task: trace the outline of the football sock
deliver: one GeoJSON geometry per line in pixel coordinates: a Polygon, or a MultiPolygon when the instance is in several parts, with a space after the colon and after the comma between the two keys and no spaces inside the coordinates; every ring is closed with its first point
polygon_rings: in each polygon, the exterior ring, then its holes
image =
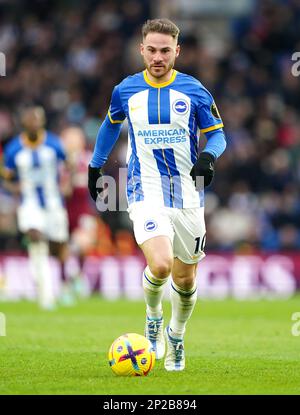
{"type": "Polygon", "coordinates": [[[197,299],[197,288],[196,283],[191,289],[185,290],[176,285],[172,279],[171,288],[171,293],[170,293],[172,309],[172,315],[171,320],[169,325],[171,337],[182,339],[184,335],[186,325],[192,313],[196,303],[197,299]]]}
{"type": "Polygon", "coordinates": [[[146,313],[149,318],[161,318],[163,313],[162,312],[162,303],[161,303],[164,292],[164,287],[169,277],[163,279],[159,279],[154,276],[147,265],[143,273],[143,282],[144,296],[146,303],[146,313]]]}
{"type": "Polygon", "coordinates": [[[49,264],[49,250],[48,243],[44,241],[37,242],[31,242],[28,247],[29,258],[32,270],[33,278],[37,284],[38,296],[38,300],[41,307],[46,308],[50,308],[54,305],[55,299],[53,289],[53,284],[49,264]]]}

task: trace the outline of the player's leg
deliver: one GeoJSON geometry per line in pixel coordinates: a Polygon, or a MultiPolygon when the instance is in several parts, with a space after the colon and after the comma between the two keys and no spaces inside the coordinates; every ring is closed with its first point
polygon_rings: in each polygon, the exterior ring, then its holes
{"type": "Polygon", "coordinates": [[[54,293],[52,277],[49,264],[49,248],[48,241],[45,240],[43,234],[36,230],[30,229],[26,234],[28,241],[28,253],[33,277],[37,285],[37,289],[38,299],[40,306],[44,309],[53,309],[55,306],[55,297],[54,293]]]}
{"type": "Polygon", "coordinates": [[[147,316],[151,318],[162,318],[162,305],[161,303],[163,295],[163,289],[171,272],[173,261],[172,245],[168,237],[164,236],[157,236],[146,241],[140,246],[146,259],[147,265],[144,271],[143,282],[144,293],[147,306],[147,316]]]}
{"type": "Polygon", "coordinates": [[[69,248],[67,242],[59,242],[51,240],[49,242],[49,246],[51,255],[55,257],[58,261],[60,266],[61,284],[61,292],[59,301],[62,305],[69,306],[74,304],[75,300],[74,296],[72,292],[71,284],[68,277],[66,270],[66,262],[69,257],[69,248]]]}
{"type": "Polygon", "coordinates": [[[77,297],[85,298],[89,296],[91,291],[88,281],[85,277],[83,270],[87,252],[91,249],[93,249],[97,232],[99,218],[88,213],[84,213],[79,216],[76,223],[69,227],[70,237],[69,241],[70,255],[73,259],[67,262],[67,274],[73,276],[72,280],[73,290],[77,297]]]}
{"type": "Polygon", "coordinates": [[[197,297],[196,272],[197,264],[185,264],[177,258],[175,258],[172,272],[171,293],[170,293],[172,308],[172,314],[169,326],[170,335],[176,338],[183,339],[187,323],[194,309],[196,303],[197,297]]]}
{"type": "Polygon", "coordinates": [[[68,223],[68,219],[66,209],[59,207],[56,209],[47,211],[47,221],[48,219],[47,233],[49,240],[51,254],[56,257],[60,265],[61,275],[61,291],[60,300],[61,304],[69,306],[74,304],[75,300],[72,290],[72,280],[75,275],[67,275],[66,268],[66,263],[70,254],[68,240],[69,240],[68,223]]]}
{"type": "Polygon", "coordinates": [[[172,277],[170,297],[171,297],[172,313],[171,320],[166,330],[167,348],[167,353],[165,361],[165,368],[168,370],[183,370],[185,366],[184,345],[184,336],[187,323],[193,312],[197,299],[196,272],[198,261],[205,256],[203,251],[205,242],[205,227],[203,213],[203,208],[182,210],[177,216],[174,225],[175,230],[174,245],[174,263],[172,271],[172,277]]]}
{"type": "Polygon", "coordinates": [[[34,207],[21,205],[18,209],[17,214],[17,218],[19,230],[26,235],[28,242],[27,249],[32,275],[36,284],[38,300],[40,306],[45,309],[53,309],[55,305],[55,300],[52,277],[49,264],[49,249],[48,242],[45,238],[45,215],[43,210],[38,206],[34,207]]]}
{"type": "Polygon", "coordinates": [[[133,222],[135,237],[144,254],[147,264],[142,277],[145,301],[146,303],[146,316],[145,335],[152,343],[156,352],[156,358],[160,359],[164,356],[165,350],[165,342],[163,334],[163,320],[162,299],[164,292],[164,288],[169,277],[173,263],[173,252],[172,248],[173,230],[169,219],[164,210],[154,208],[141,202],[134,205],[136,206],[130,208],[130,217],[133,222]]]}
{"type": "Polygon", "coordinates": [[[172,313],[170,323],[166,329],[167,349],[167,353],[165,361],[165,368],[170,371],[176,370],[179,371],[185,369],[184,340],[184,335],[187,323],[193,312],[197,299],[197,289],[195,277],[197,264],[185,264],[177,258],[175,258],[172,273],[171,291],[170,294],[172,309],[172,313]]]}
{"type": "Polygon", "coordinates": [[[164,292],[164,288],[170,274],[173,262],[173,254],[170,239],[166,236],[157,236],[146,241],[140,246],[144,254],[147,264],[143,274],[143,282],[144,296],[146,304],[146,316],[145,335],[153,344],[156,354],[156,358],[159,359],[163,358],[165,353],[165,342],[163,332],[163,318],[162,299],[164,292]]]}

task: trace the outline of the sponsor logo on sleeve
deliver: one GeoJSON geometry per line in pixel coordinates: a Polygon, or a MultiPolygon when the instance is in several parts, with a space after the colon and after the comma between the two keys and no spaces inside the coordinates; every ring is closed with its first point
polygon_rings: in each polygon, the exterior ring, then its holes
{"type": "Polygon", "coordinates": [[[210,108],[212,114],[214,118],[221,119],[221,117],[217,108],[216,104],[213,102],[210,108]]]}

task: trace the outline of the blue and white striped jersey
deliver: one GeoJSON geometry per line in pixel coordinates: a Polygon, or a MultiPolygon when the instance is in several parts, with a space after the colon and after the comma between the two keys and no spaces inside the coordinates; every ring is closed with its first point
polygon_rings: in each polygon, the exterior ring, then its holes
{"type": "Polygon", "coordinates": [[[26,140],[21,134],[14,138],[4,149],[4,163],[6,168],[15,172],[20,185],[22,205],[34,208],[38,206],[49,209],[53,209],[63,206],[63,202],[58,183],[59,175],[59,163],[66,158],[65,152],[58,137],[51,132],[45,131],[44,136],[40,144],[35,147],[26,144],[26,140]]]}
{"type": "Polygon", "coordinates": [[[198,149],[199,131],[204,133],[222,128],[223,124],[212,96],[200,82],[191,76],[173,70],[171,79],[167,82],[159,84],[153,83],[148,79],[146,71],[141,72],[126,78],[114,88],[108,115],[111,124],[120,123],[127,117],[129,136],[127,157],[128,171],[127,195],[129,204],[135,202],[144,200],[152,204],[178,208],[187,208],[203,206],[203,192],[196,191],[194,183],[190,175],[190,171],[198,156],[198,149]]]}

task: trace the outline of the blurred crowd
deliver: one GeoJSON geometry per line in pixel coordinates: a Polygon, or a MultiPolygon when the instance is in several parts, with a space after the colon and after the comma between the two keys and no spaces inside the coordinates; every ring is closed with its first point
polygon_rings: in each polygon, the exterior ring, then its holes
{"type": "MultiPolygon", "coordinates": [[[[228,148],[216,164],[216,175],[213,184],[206,193],[207,251],[216,250],[243,252],[296,250],[300,247],[300,77],[292,74],[292,54],[300,49],[300,0],[264,0],[259,2],[253,1],[253,11],[250,15],[228,19],[230,37],[226,39],[222,52],[215,53],[209,42],[194,33],[185,31],[179,40],[183,48],[175,68],[197,77],[213,94],[224,122],[228,148]]],[[[71,156],[76,159],[78,167],[72,191],[67,200],[70,217],[71,242],[85,254],[106,255],[125,255],[137,252],[127,212],[97,212],[88,195],[86,185],[86,169],[99,127],[106,114],[113,88],[122,78],[143,68],[138,52],[141,26],[146,18],[157,17],[151,15],[151,2],[146,0],[108,1],[90,0],[76,1],[0,1],[0,50],[6,54],[6,77],[0,78],[0,137],[2,148],[20,130],[19,114],[23,106],[30,104],[43,105],[47,115],[47,128],[61,135],[71,156]],[[81,137],[77,148],[72,148],[72,133],[81,137]]],[[[12,251],[22,249],[22,240],[17,230],[14,213],[17,201],[0,185],[0,251],[12,251]]],[[[125,166],[127,135],[125,123],[120,138],[106,167],[106,173],[118,179],[118,169],[125,166]]]]}

